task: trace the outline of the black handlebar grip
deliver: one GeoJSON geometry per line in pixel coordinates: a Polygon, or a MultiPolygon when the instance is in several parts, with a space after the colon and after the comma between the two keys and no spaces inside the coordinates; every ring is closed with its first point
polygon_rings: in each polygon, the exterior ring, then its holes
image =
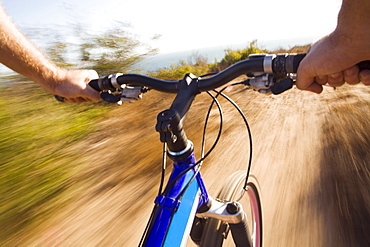
{"type": "Polygon", "coordinates": [[[306,55],[305,53],[301,54],[283,54],[277,55],[275,59],[273,61],[272,68],[274,73],[276,77],[281,79],[285,78],[287,73],[297,73],[298,68],[300,63],[306,55]]]}
{"type": "MultiPolygon", "coordinates": [[[[296,73],[298,69],[300,63],[306,55],[307,54],[299,54],[295,55],[291,55],[293,60],[293,69],[292,67],[293,73],[296,73]]],[[[370,60],[365,60],[367,61],[363,61],[357,64],[360,70],[369,69],[370,71],[370,60]]],[[[287,62],[287,67],[288,67],[289,61],[289,57],[288,55],[287,62]]],[[[288,70],[288,68],[286,69],[288,70]]]]}
{"type": "Polygon", "coordinates": [[[305,54],[296,54],[298,55],[293,55],[293,69],[292,67],[293,73],[296,73],[298,69],[300,63],[304,58],[307,55],[305,54]]]}
{"type": "Polygon", "coordinates": [[[95,80],[91,80],[88,85],[90,86],[95,90],[99,92],[102,90],[99,88],[99,79],[93,79],[95,80]]]}

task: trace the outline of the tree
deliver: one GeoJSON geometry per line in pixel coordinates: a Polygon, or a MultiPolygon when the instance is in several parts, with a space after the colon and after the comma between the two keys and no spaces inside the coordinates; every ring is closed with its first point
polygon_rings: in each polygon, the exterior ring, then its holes
{"type": "Polygon", "coordinates": [[[48,55],[52,61],[54,61],[57,65],[65,68],[73,66],[72,65],[72,64],[67,62],[67,61],[64,55],[67,53],[67,48],[68,48],[67,44],[60,42],[59,43],[58,41],[52,44],[51,44],[47,51],[48,55]]]}

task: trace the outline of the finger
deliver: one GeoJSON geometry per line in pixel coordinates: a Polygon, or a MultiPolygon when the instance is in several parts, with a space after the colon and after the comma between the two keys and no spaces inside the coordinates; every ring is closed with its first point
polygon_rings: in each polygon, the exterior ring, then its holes
{"type": "Polygon", "coordinates": [[[98,102],[100,99],[100,92],[96,91],[96,90],[89,86],[87,86],[84,91],[85,91],[85,98],[89,100],[91,102],[98,102]]]}
{"type": "Polygon", "coordinates": [[[66,102],[73,104],[80,103],[84,103],[87,101],[83,98],[81,97],[78,97],[74,98],[66,98],[65,101],[66,102]]]}
{"type": "Polygon", "coordinates": [[[343,85],[344,83],[344,77],[342,72],[337,73],[333,74],[332,74],[328,76],[328,84],[333,87],[337,87],[343,85]]]}
{"type": "MultiPolygon", "coordinates": [[[[100,99],[100,92],[96,91],[96,90],[89,86],[87,86],[84,91],[85,91],[85,96],[89,101],[90,102],[98,102],[100,99]]],[[[87,75],[86,80],[86,84],[88,84],[91,80],[100,78],[95,70],[88,70],[86,71],[87,75]]]]}
{"type": "Polygon", "coordinates": [[[315,82],[321,85],[324,85],[328,83],[328,77],[326,76],[319,76],[315,77],[315,82]]]}
{"type": "Polygon", "coordinates": [[[315,82],[316,83],[313,83],[306,88],[305,90],[313,92],[319,94],[323,91],[323,86],[315,82]]]}
{"type": "Polygon", "coordinates": [[[84,98],[84,102],[97,102],[89,98],[85,97],[84,98]]]}
{"type": "Polygon", "coordinates": [[[348,69],[344,70],[343,74],[344,76],[344,81],[347,83],[352,85],[357,84],[360,82],[359,75],[359,70],[358,66],[354,66],[348,69]]]}
{"type": "Polygon", "coordinates": [[[316,93],[321,93],[323,89],[321,85],[312,80],[313,81],[309,80],[305,81],[297,76],[296,86],[297,88],[302,90],[309,91],[316,93]]]}
{"type": "Polygon", "coordinates": [[[75,97],[75,102],[78,103],[83,103],[88,102],[85,98],[81,97],[77,97],[76,99],[75,97]]]}
{"type": "Polygon", "coordinates": [[[315,81],[315,77],[316,73],[314,73],[308,69],[307,70],[305,64],[305,59],[304,59],[298,68],[296,82],[296,87],[299,89],[316,93],[321,93],[323,89],[321,85],[315,81]]]}
{"type": "MultiPolygon", "coordinates": [[[[319,84],[315,82],[314,82],[310,84],[306,87],[303,87],[301,84],[297,83],[296,82],[296,87],[301,90],[310,91],[315,93],[319,93],[318,94],[322,92],[323,90],[323,89],[322,85],[319,84]]],[[[298,80],[297,81],[298,83],[298,80]]]]}
{"type": "Polygon", "coordinates": [[[74,99],[70,98],[66,98],[65,97],[64,102],[70,103],[71,104],[76,103],[74,99]]]}
{"type": "Polygon", "coordinates": [[[370,85],[370,70],[361,70],[359,74],[361,80],[364,85],[370,85]]]}
{"type": "Polygon", "coordinates": [[[301,67],[298,68],[298,69],[296,81],[296,86],[298,89],[305,90],[313,83],[314,83],[314,78],[310,76],[305,75],[305,71],[303,69],[300,73],[301,67]]]}

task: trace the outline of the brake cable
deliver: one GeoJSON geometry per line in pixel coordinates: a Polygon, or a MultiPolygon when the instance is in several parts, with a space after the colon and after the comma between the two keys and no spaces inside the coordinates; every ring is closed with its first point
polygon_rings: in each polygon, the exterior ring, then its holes
{"type": "MultiPolygon", "coordinates": [[[[246,190],[247,183],[251,167],[252,157],[252,139],[250,127],[244,114],[238,105],[230,98],[226,95],[222,93],[228,86],[226,86],[219,91],[215,90],[212,90],[217,93],[216,96],[214,96],[208,92],[207,92],[214,100],[211,102],[209,110],[207,114],[203,135],[202,148],[202,155],[204,150],[205,142],[205,135],[206,127],[212,106],[214,102],[219,105],[217,98],[220,94],[222,96],[231,103],[241,116],[246,126],[250,142],[249,141],[250,146],[249,151],[249,158],[246,175],[245,182],[243,189],[246,190]]],[[[195,167],[199,164],[198,168],[193,175],[191,179],[182,191],[176,200],[181,200],[182,197],[186,190],[190,185],[195,178],[199,171],[204,160],[213,150],[217,144],[219,140],[222,130],[222,121],[221,119],[218,137],[212,147],[203,158],[203,155],[200,160],[195,164],[189,167],[177,176],[174,181],[175,181],[191,169],[195,167]]],[[[235,83],[230,85],[233,86],[241,83],[235,83]]],[[[220,117],[222,115],[222,111],[220,111],[220,117]]],[[[173,184],[171,182],[169,189],[173,184]]],[[[222,109],[218,106],[220,110],[222,109]]],[[[162,194],[164,195],[166,191],[162,194]]]]}
{"type": "MultiPolygon", "coordinates": [[[[179,175],[170,182],[165,189],[161,194],[163,195],[167,194],[170,189],[176,182],[179,179],[186,173],[190,170],[201,164],[204,159],[208,157],[211,152],[213,151],[217,144],[220,139],[222,131],[222,127],[223,119],[222,109],[220,104],[216,98],[216,97],[212,95],[209,93],[213,99],[213,102],[215,102],[219,110],[220,116],[220,125],[219,129],[218,134],[214,143],[208,152],[199,160],[193,165],[190,166],[179,174],[179,175]]],[[[193,176],[194,178],[199,171],[200,167],[200,166],[199,167],[193,176]]],[[[163,187],[163,185],[160,186],[163,187]]],[[[187,187],[188,186],[184,187],[187,188],[187,187]]],[[[191,181],[193,180],[192,178],[191,181]]]]}
{"type": "MultiPolygon", "coordinates": [[[[221,94],[223,97],[229,101],[239,113],[242,118],[247,129],[247,131],[249,139],[249,159],[248,163],[246,176],[245,183],[243,189],[246,190],[248,179],[250,173],[252,162],[253,147],[252,136],[251,130],[249,124],[245,115],[238,105],[234,102],[231,98],[224,94],[222,92],[227,86],[221,90],[221,94]]],[[[229,86],[241,85],[245,85],[241,82],[237,82],[239,83],[234,83],[229,86]]]]}

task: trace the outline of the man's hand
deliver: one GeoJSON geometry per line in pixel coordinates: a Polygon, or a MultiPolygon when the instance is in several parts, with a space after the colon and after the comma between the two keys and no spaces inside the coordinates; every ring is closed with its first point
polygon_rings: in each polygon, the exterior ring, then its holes
{"type": "Polygon", "coordinates": [[[60,75],[55,80],[43,84],[47,85],[46,90],[50,93],[56,95],[61,96],[65,98],[65,102],[72,103],[97,102],[100,98],[100,93],[95,90],[88,85],[89,82],[94,79],[98,79],[98,75],[96,71],[92,70],[71,70],[67,71],[62,71],[60,75]]]}
{"type": "Polygon", "coordinates": [[[368,60],[370,57],[370,48],[369,41],[353,43],[349,38],[336,33],[333,33],[313,45],[307,55],[302,61],[298,69],[297,76],[297,80],[296,84],[299,89],[311,91],[317,93],[321,93],[323,89],[323,85],[328,85],[334,87],[342,86],[345,82],[349,84],[356,84],[361,82],[366,85],[370,85],[370,70],[362,70],[361,72],[356,64],[364,60],[368,60]]]}
{"type": "Polygon", "coordinates": [[[66,102],[72,103],[95,102],[99,100],[99,93],[87,85],[90,80],[99,78],[97,74],[94,70],[65,70],[59,67],[47,58],[37,47],[32,44],[24,34],[20,32],[0,5],[0,62],[15,71],[27,77],[40,85],[48,92],[52,94],[64,97],[66,102]]]}
{"type": "Polygon", "coordinates": [[[346,82],[349,84],[355,84],[362,82],[366,85],[370,85],[370,69],[359,71],[357,64],[362,61],[370,60],[370,34],[369,30],[370,24],[370,0],[343,0],[342,6],[338,16],[338,23],[335,31],[312,46],[306,57],[302,61],[297,72],[297,80],[296,84],[299,89],[320,93],[323,89],[322,85],[341,86],[346,82]]]}

